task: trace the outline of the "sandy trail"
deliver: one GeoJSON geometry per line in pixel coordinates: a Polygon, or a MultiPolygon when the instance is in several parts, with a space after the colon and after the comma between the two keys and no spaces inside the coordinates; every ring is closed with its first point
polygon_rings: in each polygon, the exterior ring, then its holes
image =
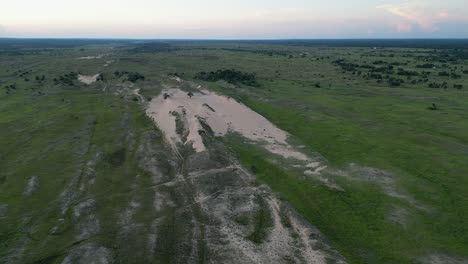
{"type": "Polygon", "coordinates": [[[230,132],[236,132],[246,138],[263,146],[270,152],[288,159],[294,159],[304,164],[303,166],[310,172],[320,167],[320,164],[292,146],[287,141],[289,134],[275,126],[263,116],[255,112],[246,106],[231,98],[226,97],[207,90],[200,89],[191,95],[179,89],[165,89],[160,95],[152,100],[147,110],[147,114],[155,121],[157,125],[164,133],[167,139],[175,150],[177,144],[187,144],[191,143],[196,152],[201,152],[206,150],[200,131],[204,130],[200,122],[202,121],[208,125],[216,136],[223,136],[230,132]],[[185,140],[177,131],[177,122],[183,123],[188,131],[188,135],[185,140]]]}
{"type": "Polygon", "coordinates": [[[78,80],[83,83],[88,84],[88,85],[93,83],[97,81],[97,77],[98,78],[100,74],[96,74],[96,75],[89,76],[83,75],[78,75],[78,80]]]}

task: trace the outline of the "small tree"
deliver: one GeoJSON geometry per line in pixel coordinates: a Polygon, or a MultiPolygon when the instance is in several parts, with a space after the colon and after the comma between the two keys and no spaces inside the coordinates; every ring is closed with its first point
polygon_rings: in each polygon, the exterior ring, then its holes
{"type": "Polygon", "coordinates": [[[432,103],[432,106],[428,107],[429,110],[438,110],[438,108],[435,103],[432,103]]]}

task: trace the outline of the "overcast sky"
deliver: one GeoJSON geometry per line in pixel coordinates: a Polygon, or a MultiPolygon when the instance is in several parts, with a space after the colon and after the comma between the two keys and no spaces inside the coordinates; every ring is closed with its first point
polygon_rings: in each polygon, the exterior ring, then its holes
{"type": "Polygon", "coordinates": [[[122,0],[0,0],[0,37],[51,37],[55,38],[68,37],[91,38],[171,38],[194,39],[236,39],[335,38],[468,38],[468,0],[292,0],[122,0]]]}

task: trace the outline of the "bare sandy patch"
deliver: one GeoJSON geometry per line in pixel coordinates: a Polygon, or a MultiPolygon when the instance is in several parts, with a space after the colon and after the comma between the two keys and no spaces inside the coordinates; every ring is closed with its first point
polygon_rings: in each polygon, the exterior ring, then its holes
{"type": "Polygon", "coordinates": [[[115,61],[113,60],[108,60],[110,61],[106,61],[106,63],[102,66],[107,67],[115,61]]]}
{"type": "Polygon", "coordinates": [[[164,133],[170,144],[175,148],[177,144],[191,144],[196,152],[201,152],[206,150],[201,134],[203,127],[200,121],[202,121],[209,126],[216,136],[224,136],[230,132],[234,132],[238,133],[244,137],[263,146],[270,152],[288,159],[294,159],[303,162],[308,171],[313,171],[317,173],[326,167],[319,167],[320,163],[313,160],[305,154],[292,146],[287,142],[289,134],[275,126],[263,116],[255,112],[246,106],[231,98],[223,96],[207,90],[199,89],[199,92],[189,93],[185,92],[179,89],[165,89],[160,95],[152,100],[147,110],[147,114],[155,121],[157,125],[164,133]],[[177,131],[178,121],[185,126],[188,131],[188,135],[185,139],[177,131]]]}
{"type": "Polygon", "coordinates": [[[96,74],[96,75],[89,76],[83,75],[78,75],[78,80],[83,83],[88,84],[88,85],[93,83],[97,81],[97,77],[98,78],[100,74],[96,74]]]}
{"type": "Polygon", "coordinates": [[[96,59],[100,59],[104,57],[104,54],[100,54],[96,56],[87,56],[77,58],[80,60],[87,60],[96,59]]]}
{"type": "Polygon", "coordinates": [[[426,264],[446,264],[450,263],[451,264],[468,264],[468,259],[456,256],[453,256],[442,254],[435,253],[430,255],[426,256],[422,259],[422,262],[426,264]]]}

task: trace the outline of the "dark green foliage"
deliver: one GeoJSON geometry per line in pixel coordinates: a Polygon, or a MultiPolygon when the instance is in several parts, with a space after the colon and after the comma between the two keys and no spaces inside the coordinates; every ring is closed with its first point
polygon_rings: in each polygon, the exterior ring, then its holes
{"type": "Polygon", "coordinates": [[[135,72],[129,72],[127,75],[127,80],[134,83],[138,81],[139,80],[145,80],[145,77],[139,73],[135,72]]]}
{"type": "Polygon", "coordinates": [[[438,108],[436,104],[434,103],[429,107],[427,108],[430,110],[438,110],[438,108]]]}
{"type": "Polygon", "coordinates": [[[257,49],[253,50],[251,49],[233,48],[223,48],[222,50],[230,51],[235,52],[245,52],[249,53],[266,55],[271,56],[287,56],[291,55],[289,53],[284,51],[268,50],[257,49]]]}
{"type": "Polygon", "coordinates": [[[135,53],[153,53],[168,52],[178,50],[178,48],[171,44],[163,43],[142,43],[144,44],[139,44],[134,47],[134,48],[130,50],[130,52],[135,53]]]}
{"type": "Polygon", "coordinates": [[[447,82],[439,83],[438,83],[432,82],[434,83],[429,83],[428,87],[431,88],[442,88],[446,89],[447,87],[447,82]]]}
{"type": "Polygon", "coordinates": [[[39,81],[44,81],[45,79],[45,75],[41,75],[43,76],[37,76],[36,75],[35,80],[41,82],[39,81]]]}
{"type": "Polygon", "coordinates": [[[104,75],[103,73],[100,73],[96,80],[99,81],[104,81],[105,80],[104,75]]]}
{"type": "Polygon", "coordinates": [[[407,76],[419,76],[419,73],[414,71],[410,71],[402,69],[398,69],[397,75],[398,73],[398,75],[407,76]]]}
{"type": "Polygon", "coordinates": [[[358,70],[356,69],[360,67],[360,65],[352,63],[349,63],[347,62],[343,59],[340,59],[336,60],[332,63],[339,65],[342,69],[342,70],[346,71],[350,71],[352,72],[358,70]]]}
{"type": "Polygon", "coordinates": [[[453,71],[450,75],[451,78],[456,79],[460,79],[461,77],[461,75],[454,72],[453,71]]]}
{"type": "Polygon", "coordinates": [[[450,75],[448,72],[444,71],[443,72],[439,72],[438,75],[438,76],[449,77],[450,75]]]}
{"type": "Polygon", "coordinates": [[[4,87],[4,89],[8,90],[6,91],[8,92],[12,90],[16,90],[17,88],[17,87],[16,83],[9,85],[4,87]]]}
{"type": "MultiPolygon", "coordinates": [[[[54,84],[56,84],[56,85],[61,83],[64,84],[71,86],[75,85],[74,84],[74,81],[77,80],[78,76],[79,75],[75,72],[71,72],[62,76],[59,76],[57,80],[57,78],[54,78],[54,84]]],[[[45,80],[45,77],[44,78],[45,80]]]]}
{"type": "Polygon", "coordinates": [[[417,65],[415,66],[418,68],[430,69],[436,67],[436,65],[431,63],[427,63],[423,64],[417,65]]]}
{"type": "Polygon", "coordinates": [[[125,161],[126,157],[126,150],[125,148],[121,148],[109,154],[107,154],[105,159],[108,163],[114,167],[118,167],[122,165],[125,161]]]}
{"type": "Polygon", "coordinates": [[[251,86],[256,87],[260,86],[256,79],[256,73],[245,73],[237,70],[231,69],[221,69],[214,72],[201,72],[196,74],[195,78],[200,80],[214,82],[214,81],[223,80],[235,84],[242,84],[251,86]]]}
{"type": "Polygon", "coordinates": [[[145,80],[145,76],[137,72],[119,71],[115,71],[114,74],[115,76],[120,78],[121,77],[125,75],[128,77],[124,80],[129,81],[134,83],[137,82],[139,80],[145,80]]]}
{"type": "Polygon", "coordinates": [[[404,80],[396,78],[391,78],[388,80],[388,84],[392,87],[397,87],[401,85],[403,82],[404,84],[404,80]]]}
{"type": "Polygon", "coordinates": [[[383,79],[383,76],[380,74],[374,73],[372,73],[368,75],[370,77],[368,78],[375,79],[379,79],[377,80],[383,79]]]}

